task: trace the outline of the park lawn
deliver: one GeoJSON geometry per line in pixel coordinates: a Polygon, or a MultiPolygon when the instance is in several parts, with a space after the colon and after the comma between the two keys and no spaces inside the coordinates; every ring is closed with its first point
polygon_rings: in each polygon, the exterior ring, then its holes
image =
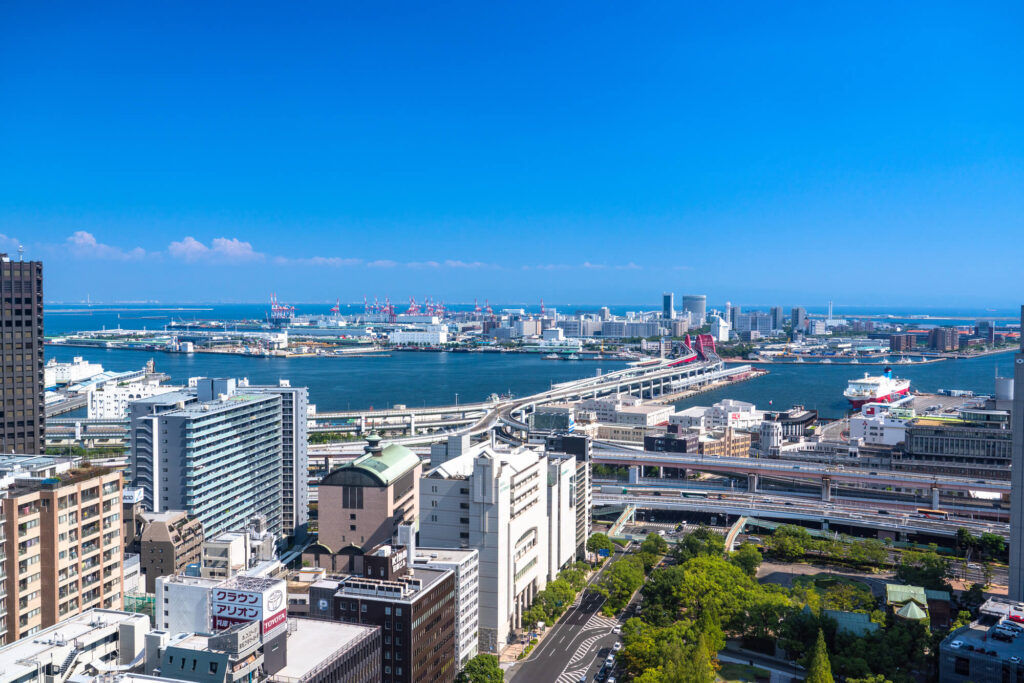
{"type": "Polygon", "coordinates": [[[762,680],[770,678],[770,671],[736,662],[723,662],[716,678],[726,683],[754,683],[760,679],[762,680]]]}

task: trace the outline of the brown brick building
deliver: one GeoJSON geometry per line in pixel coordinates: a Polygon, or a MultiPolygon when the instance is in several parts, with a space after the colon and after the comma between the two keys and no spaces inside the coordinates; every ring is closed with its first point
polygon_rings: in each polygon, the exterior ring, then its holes
{"type": "Polygon", "coordinates": [[[183,574],[188,564],[200,562],[204,537],[202,524],[199,520],[191,517],[185,511],[168,511],[160,513],[145,512],[142,514],[143,526],[139,542],[140,564],[145,575],[146,593],[155,593],[157,577],[183,574]]]}

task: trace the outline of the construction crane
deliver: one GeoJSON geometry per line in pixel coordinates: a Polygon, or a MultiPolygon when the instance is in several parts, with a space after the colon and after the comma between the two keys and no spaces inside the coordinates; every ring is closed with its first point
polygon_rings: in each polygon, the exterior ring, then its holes
{"type": "MultiPolygon", "coordinates": [[[[335,305],[330,309],[330,313],[335,316],[338,316],[340,313],[340,298],[336,300],[335,305]]],[[[365,302],[364,307],[365,309],[365,302]]]]}
{"type": "Polygon", "coordinates": [[[541,317],[545,317],[545,307],[543,298],[541,298],[540,303],[540,311],[541,317]]]}
{"type": "Polygon", "coordinates": [[[410,304],[408,308],[405,313],[408,315],[415,315],[419,314],[420,310],[419,306],[416,302],[414,297],[410,296],[410,304]]]}
{"type": "Polygon", "coordinates": [[[492,308],[489,304],[489,300],[485,299],[485,306],[484,310],[485,310],[487,316],[493,316],[493,312],[492,308]]]}
{"type": "Polygon", "coordinates": [[[483,311],[482,310],[478,303],[478,301],[475,297],[474,302],[474,312],[475,314],[479,314],[483,311]]]}
{"type": "Polygon", "coordinates": [[[275,292],[270,295],[271,311],[271,320],[286,320],[294,317],[295,307],[279,303],[275,292]]]}

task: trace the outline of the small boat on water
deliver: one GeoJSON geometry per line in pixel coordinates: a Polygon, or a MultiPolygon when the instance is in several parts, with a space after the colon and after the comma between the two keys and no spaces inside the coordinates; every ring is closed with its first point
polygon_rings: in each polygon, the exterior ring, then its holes
{"type": "Polygon", "coordinates": [[[558,354],[554,353],[550,353],[552,354],[547,354],[541,357],[544,359],[551,360],[555,360],[559,359],[559,358],[558,354]]]}

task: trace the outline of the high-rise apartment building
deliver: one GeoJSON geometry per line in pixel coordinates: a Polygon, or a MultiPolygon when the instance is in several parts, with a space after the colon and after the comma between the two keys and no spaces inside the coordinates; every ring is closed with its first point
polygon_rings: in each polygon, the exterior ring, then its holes
{"type": "Polygon", "coordinates": [[[916,341],[916,336],[912,334],[895,334],[890,336],[890,342],[889,340],[890,351],[895,352],[913,351],[916,341]]]}
{"type": "Polygon", "coordinates": [[[263,516],[270,533],[280,534],[283,528],[282,481],[282,398],[278,394],[238,388],[234,379],[201,379],[194,390],[160,395],[132,403],[130,427],[130,464],[135,486],[144,489],[144,506],[151,511],[184,510],[200,521],[207,537],[227,530],[244,528],[257,516],[263,516]]]}
{"type": "Polygon", "coordinates": [[[81,467],[68,470],[56,477],[43,472],[27,478],[19,478],[0,501],[4,525],[2,553],[7,559],[4,601],[7,613],[7,642],[15,641],[91,608],[121,609],[123,602],[123,548],[121,518],[122,473],[96,467],[81,467]]]}
{"type": "Polygon", "coordinates": [[[959,331],[954,327],[939,327],[932,329],[929,333],[928,340],[929,348],[933,350],[942,351],[953,351],[959,349],[959,331]]]}
{"type": "Polygon", "coordinates": [[[748,313],[741,313],[736,316],[736,324],[735,329],[738,334],[741,333],[755,331],[764,336],[770,335],[773,330],[779,329],[774,326],[774,315],[760,311],[753,311],[748,313]]]}
{"type": "Polygon", "coordinates": [[[674,305],[674,293],[667,293],[669,292],[663,294],[663,309],[662,318],[665,320],[674,320],[676,316],[674,305]]]}
{"type": "Polygon", "coordinates": [[[805,308],[801,307],[795,307],[791,309],[791,326],[794,333],[805,331],[807,320],[807,313],[805,308]]]}
{"type": "Polygon", "coordinates": [[[4,397],[0,405],[0,453],[44,453],[44,375],[43,324],[43,286],[42,263],[38,261],[13,261],[5,254],[0,254],[0,347],[3,361],[0,365],[0,385],[4,397]]]}
{"type": "MultiPolygon", "coordinates": [[[[1010,548],[1009,599],[1016,601],[1024,601],[1024,336],[1022,336],[1020,349],[1014,356],[1014,395],[1011,416],[1012,445],[1011,456],[1011,508],[1010,527],[1011,531],[1010,548]]],[[[1024,306],[1021,306],[1021,320],[1024,324],[1024,306]]]]}
{"type": "Polygon", "coordinates": [[[775,306],[770,308],[770,313],[772,328],[774,330],[782,330],[784,327],[784,314],[782,306],[775,306]]]}
{"type": "Polygon", "coordinates": [[[304,387],[292,387],[288,380],[280,380],[278,385],[251,385],[245,379],[238,385],[246,391],[265,392],[280,395],[282,400],[282,534],[304,539],[307,529],[309,516],[308,463],[308,389],[304,387]]]}

